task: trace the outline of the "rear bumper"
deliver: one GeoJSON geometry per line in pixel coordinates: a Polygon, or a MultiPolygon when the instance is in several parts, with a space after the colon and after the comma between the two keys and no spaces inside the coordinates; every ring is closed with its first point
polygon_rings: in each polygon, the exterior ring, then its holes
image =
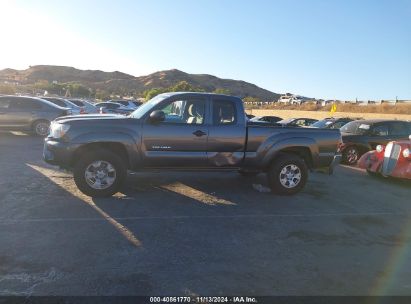
{"type": "Polygon", "coordinates": [[[334,170],[335,167],[341,162],[342,158],[341,154],[336,154],[333,159],[333,160],[330,165],[328,169],[328,173],[329,175],[333,174],[334,170]]]}
{"type": "Polygon", "coordinates": [[[325,165],[318,167],[314,168],[313,171],[327,174],[332,175],[334,171],[334,168],[341,162],[342,158],[341,154],[335,154],[333,157],[331,162],[326,167],[325,165]]]}

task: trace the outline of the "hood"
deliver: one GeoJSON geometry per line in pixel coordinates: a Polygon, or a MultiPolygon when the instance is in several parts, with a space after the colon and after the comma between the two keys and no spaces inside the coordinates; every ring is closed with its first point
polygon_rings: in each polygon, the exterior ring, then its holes
{"type": "Polygon", "coordinates": [[[76,121],[98,121],[111,120],[124,119],[128,119],[128,117],[120,114],[84,114],[80,115],[74,115],[58,117],[53,121],[61,123],[66,123],[76,121]]]}

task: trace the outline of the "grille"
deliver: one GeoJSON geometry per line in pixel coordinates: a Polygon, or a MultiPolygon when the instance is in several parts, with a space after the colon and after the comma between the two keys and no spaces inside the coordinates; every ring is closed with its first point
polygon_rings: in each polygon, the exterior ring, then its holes
{"type": "Polygon", "coordinates": [[[400,155],[401,150],[401,146],[397,144],[389,143],[386,147],[384,154],[384,158],[382,168],[382,172],[380,172],[384,175],[390,175],[393,171],[396,165],[400,155]]]}

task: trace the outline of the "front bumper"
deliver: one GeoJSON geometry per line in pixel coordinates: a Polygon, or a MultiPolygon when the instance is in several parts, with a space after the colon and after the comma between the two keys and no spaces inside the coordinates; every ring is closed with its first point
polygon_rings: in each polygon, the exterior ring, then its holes
{"type": "Polygon", "coordinates": [[[70,144],[58,141],[52,138],[46,138],[44,142],[43,153],[43,160],[48,163],[53,165],[57,165],[63,168],[69,168],[71,165],[72,155],[75,148],[70,144]]]}

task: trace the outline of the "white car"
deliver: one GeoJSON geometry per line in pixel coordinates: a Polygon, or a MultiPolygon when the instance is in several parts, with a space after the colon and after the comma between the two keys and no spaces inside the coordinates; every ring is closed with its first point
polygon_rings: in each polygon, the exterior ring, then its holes
{"type": "Polygon", "coordinates": [[[110,100],[106,102],[109,102],[118,103],[122,105],[126,108],[134,110],[138,108],[141,104],[142,103],[134,100],[110,100]]]}
{"type": "Polygon", "coordinates": [[[92,114],[99,113],[99,109],[96,106],[89,102],[85,100],[79,99],[71,99],[70,97],[69,101],[84,109],[85,114],[92,114]]]}
{"type": "Polygon", "coordinates": [[[84,108],[79,106],[68,100],[63,98],[51,97],[41,97],[41,98],[50,102],[58,106],[68,108],[70,109],[72,114],[74,115],[85,114],[85,112],[84,108]]]}

